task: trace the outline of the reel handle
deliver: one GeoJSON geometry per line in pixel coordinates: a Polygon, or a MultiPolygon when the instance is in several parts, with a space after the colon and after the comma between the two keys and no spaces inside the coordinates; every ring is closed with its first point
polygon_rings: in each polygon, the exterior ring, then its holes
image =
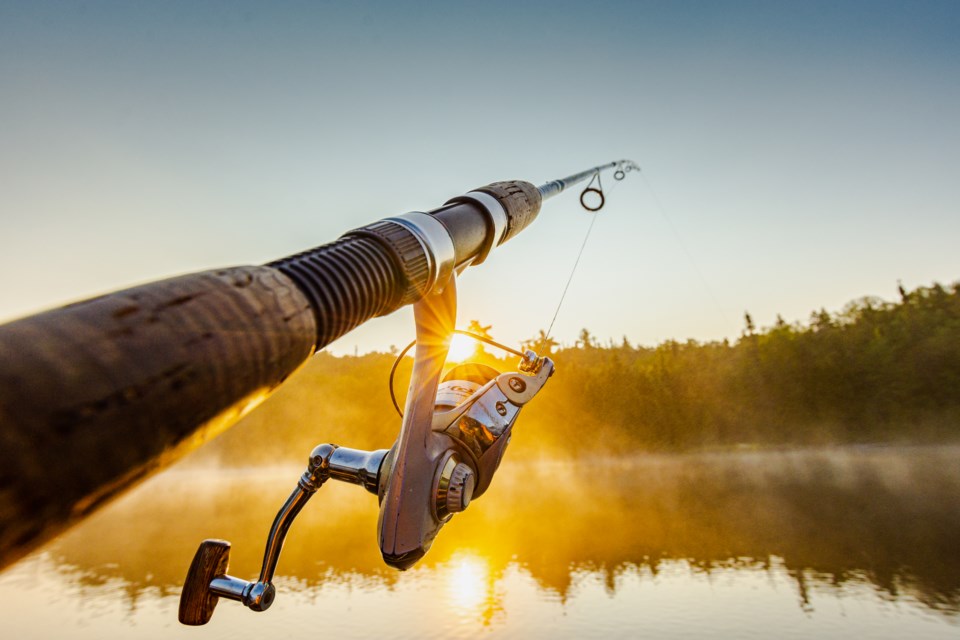
{"type": "Polygon", "coordinates": [[[220,598],[238,601],[251,610],[261,612],[267,610],[274,601],[276,590],[272,582],[285,538],[293,521],[313,494],[330,478],[362,486],[369,492],[376,494],[379,486],[379,470],[388,450],[366,451],[356,450],[325,443],[316,447],[311,453],[308,465],[297,485],[277,514],[268,535],[260,575],[255,583],[228,575],[230,543],[224,540],[208,539],[201,543],[189,568],[181,594],[178,620],[185,625],[196,626],[206,624],[211,618],[220,598]]]}
{"type": "Polygon", "coordinates": [[[228,575],[230,543],[224,540],[208,539],[201,543],[190,566],[181,595],[178,620],[183,624],[191,626],[199,626],[208,623],[221,597],[238,601],[254,611],[265,611],[273,604],[276,591],[269,579],[250,582],[228,575]]]}

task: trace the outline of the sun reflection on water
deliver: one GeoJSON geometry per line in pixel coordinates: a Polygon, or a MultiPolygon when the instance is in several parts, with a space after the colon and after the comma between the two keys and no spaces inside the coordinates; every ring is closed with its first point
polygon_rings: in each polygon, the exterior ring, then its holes
{"type": "Polygon", "coordinates": [[[489,565],[485,559],[478,555],[472,554],[459,554],[452,559],[447,570],[447,586],[449,602],[459,611],[466,614],[479,613],[485,601],[490,580],[490,570],[489,565]]]}

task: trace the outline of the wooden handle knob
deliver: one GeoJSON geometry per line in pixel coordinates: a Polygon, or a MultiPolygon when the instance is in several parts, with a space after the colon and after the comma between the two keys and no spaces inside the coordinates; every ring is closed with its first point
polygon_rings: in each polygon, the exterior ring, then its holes
{"type": "Polygon", "coordinates": [[[181,594],[179,609],[179,620],[182,624],[194,626],[204,625],[210,620],[220,598],[210,590],[210,583],[215,577],[227,575],[231,544],[225,540],[208,539],[201,543],[190,566],[181,594]]]}

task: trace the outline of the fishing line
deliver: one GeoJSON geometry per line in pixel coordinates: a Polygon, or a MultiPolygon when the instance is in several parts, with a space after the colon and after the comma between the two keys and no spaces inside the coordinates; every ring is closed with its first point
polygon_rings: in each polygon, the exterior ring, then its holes
{"type": "Polygon", "coordinates": [[[565,285],[558,304],[551,320],[547,331],[538,348],[538,352],[542,349],[544,345],[549,338],[553,327],[570,285],[575,274],[586,245],[598,216],[593,216],[593,219],[588,227],[586,234],[581,245],[572,269],[565,285]]]}
{"type": "MultiPolygon", "coordinates": [[[[551,332],[577,269],[595,223],[598,217],[595,213],[606,202],[602,191],[602,187],[596,190],[600,194],[601,200],[600,206],[595,209],[588,207],[583,201],[583,196],[592,190],[593,178],[588,186],[581,194],[581,203],[583,207],[594,214],[583,240],[569,276],[567,280],[555,311],[544,336],[539,343],[537,351],[539,353],[549,339],[551,332]]],[[[619,178],[608,191],[610,195],[619,183],[619,178]]],[[[599,187],[599,172],[595,177],[599,187]]]]}

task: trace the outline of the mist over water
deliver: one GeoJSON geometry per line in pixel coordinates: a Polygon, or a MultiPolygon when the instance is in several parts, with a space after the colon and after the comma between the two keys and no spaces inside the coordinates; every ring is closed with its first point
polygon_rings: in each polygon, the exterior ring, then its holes
{"type": "MultiPolygon", "coordinates": [[[[960,446],[899,448],[877,447],[583,459],[579,463],[507,461],[488,493],[446,526],[425,559],[414,570],[401,574],[382,565],[376,545],[377,498],[354,487],[328,483],[304,510],[288,536],[278,569],[278,600],[270,611],[259,615],[223,600],[203,634],[207,637],[289,634],[303,638],[324,631],[339,637],[467,637],[491,635],[557,637],[635,637],[639,635],[796,636],[956,637],[960,622],[960,446]]],[[[82,637],[169,637],[190,632],[175,621],[180,586],[197,544],[208,536],[232,541],[230,573],[248,580],[257,574],[269,523],[300,475],[296,467],[219,470],[176,469],[155,478],[50,545],[0,575],[0,596],[7,604],[3,627],[16,634],[44,637],[67,625],[82,637]]]]}

